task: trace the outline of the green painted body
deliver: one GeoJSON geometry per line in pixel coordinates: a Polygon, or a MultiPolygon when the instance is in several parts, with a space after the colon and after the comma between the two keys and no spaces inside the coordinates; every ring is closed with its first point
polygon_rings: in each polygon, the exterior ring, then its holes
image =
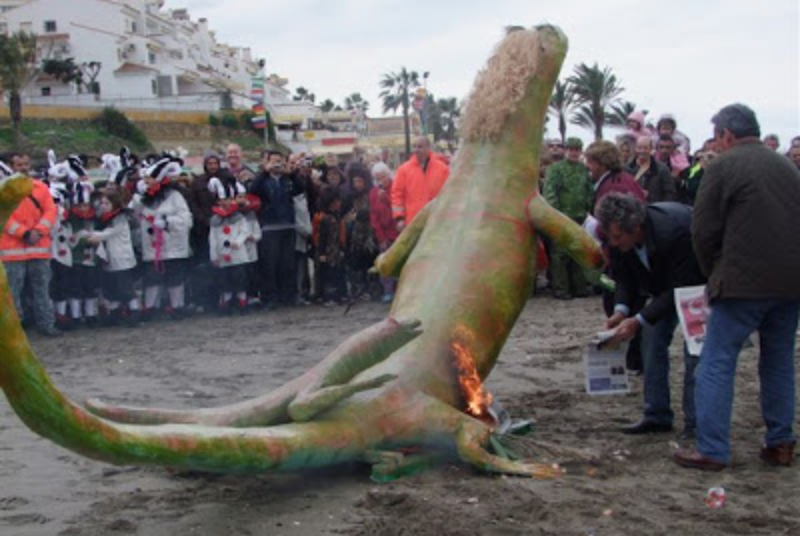
{"type": "MultiPolygon", "coordinates": [[[[538,196],[538,157],[548,100],[566,52],[566,38],[555,28],[541,26],[538,30],[541,49],[536,76],[531,78],[515,112],[506,121],[500,138],[466,143],[461,148],[450,177],[437,200],[427,206],[376,265],[382,273],[400,273],[399,288],[388,320],[351,337],[318,365],[299,378],[262,397],[226,407],[186,411],[114,407],[92,400],[89,411],[62,397],[36,359],[13,311],[5,273],[0,274],[0,383],[16,413],[34,431],[75,452],[114,464],[146,464],[225,472],[252,472],[317,467],[348,461],[373,462],[375,480],[386,480],[426,465],[427,455],[404,458],[397,449],[427,448],[437,456],[455,456],[484,470],[543,477],[560,474],[550,466],[510,461],[487,452],[493,425],[469,416],[455,363],[456,352],[469,354],[481,378],[487,377],[532,290],[536,244],[534,228],[547,234],[586,265],[600,266],[601,253],[576,224],[554,211],[538,196]]],[[[4,223],[23,193],[26,179],[13,179],[0,185],[0,223],[4,223]]]]}

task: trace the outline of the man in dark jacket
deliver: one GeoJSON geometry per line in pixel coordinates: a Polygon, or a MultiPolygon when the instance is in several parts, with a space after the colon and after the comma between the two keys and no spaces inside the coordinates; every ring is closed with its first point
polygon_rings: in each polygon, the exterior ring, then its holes
{"type": "Polygon", "coordinates": [[[295,225],[294,196],[304,193],[301,182],[288,172],[284,155],[276,151],[263,151],[262,156],[262,169],[249,185],[249,192],[260,198],[262,207],[258,217],[263,233],[259,248],[259,275],[261,279],[261,302],[266,309],[281,305],[294,305],[297,300],[297,292],[295,262],[295,225]]]}
{"type": "Polygon", "coordinates": [[[709,279],[707,289],[711,310],[706,329],[706,338],[697,372],[697,448],[675,451],[674,460],[682,466],[710,470],[721,470],[730,463],[730,428],[737,357],[744,342],[757,329],[760,341],[759,374],[761,385],[761,407],[766,429],[761,458],[770,465],[788,466],[792,463],[796,439],[793,429],[795,418],[795,343],[800,305],[800,218],[800,174],[788,159],[763,146],[760,140],[760,128],[754,112],[743,104],[725,106],[712,120],[719,155],[707,168],[696,199],[693,239],[700,266],[709,279]]]}
{"type": "MultiPolygon", "coordinates": [[[[635,434],[671,431],[674,422],[670,401],[669,374],[669,349],[678,320],[674,302],[674,288],[703,284],[705,279],[698,266],[692,246],[691,237],[692,208],[672,201],[645,205],[630,195],[611,193],[601,201],[596,214],[611,246],[611,264],[617,286],[614,313],[607,321],[607,328],[617,328],[611,343],[632,339],[642,328],[642,354],[644,363],[644,417],[638,422],[622,429],[624,433],[635,434]],[[641,296],[648,296],[648,303],[634,316],[629,315],[641,296]]],[[[698,357],[690,355],[684,346],[685,371],[683,401],[684,423],[684,437],[693,435],[695,426],[694,397],[694,370],[698,357]]]]}

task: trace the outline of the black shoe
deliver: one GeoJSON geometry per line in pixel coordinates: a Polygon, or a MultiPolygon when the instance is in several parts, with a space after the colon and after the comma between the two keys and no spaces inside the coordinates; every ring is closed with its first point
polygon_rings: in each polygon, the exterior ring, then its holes
{"type": "Polygon", "coordinates": [[[663,433],[670,432],[674,429],[671,423],[661,423],[645,419],[642,419],[636,423],[622,427],[621,431],[626,434],[633,435],[638,435],[654,433],[663,433]]]}

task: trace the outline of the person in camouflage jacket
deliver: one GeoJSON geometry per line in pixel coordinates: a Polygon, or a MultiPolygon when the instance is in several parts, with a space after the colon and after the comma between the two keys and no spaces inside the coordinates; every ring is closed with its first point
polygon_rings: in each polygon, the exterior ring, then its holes
{"type": "MultiPolygon", "coordinates": [[[[566,140],[566,158],[548,167],[543,190],[543,195],[549,204],[581,225],[590,211],[593,197],[593,191],[587,169],[581,161],[582,141],[578,138],[571,137],[566,140]]],[[[582,268],[564,252],[554,248],[551,252],[551,281],[555,298],[570,299],[575,296],[584,297],[588,295],[588,285],[582,268]]]]}

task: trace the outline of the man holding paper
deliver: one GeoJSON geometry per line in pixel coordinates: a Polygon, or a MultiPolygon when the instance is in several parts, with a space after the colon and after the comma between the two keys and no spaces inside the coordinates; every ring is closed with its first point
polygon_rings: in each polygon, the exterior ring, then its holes
{"type": "MultiPolygon", "coordinates": [[[[622,429],[623,433],[638,434],[672,431],[674,414],[671,408],[669,381],[669,349],[678,321],[674,300],[674,288],[703,284],[705,279],[696,261],[691,238],[692,208],[675,202],[665,202],[646,205],[629,195],[611,193],[601,201],[595,214],[607,237],[610,247],[612,271],[615,275],[616,285],[614,314],[607,320],[607,327],[617,330],[608,342],[612,344],[632,339],[639,329],[643,330],[642,351],[644,370],[644,417],[639,421],[622,429]],[[643,296],[649,300],[636,316],[629,316],[634,304],[643,296]]],[[[694,393],[694,370],[698,358],[689,354],[684,346],[685,369],[683,401],[684,423],[683,437],[692,437],[695,429],[694,393]]]]}

